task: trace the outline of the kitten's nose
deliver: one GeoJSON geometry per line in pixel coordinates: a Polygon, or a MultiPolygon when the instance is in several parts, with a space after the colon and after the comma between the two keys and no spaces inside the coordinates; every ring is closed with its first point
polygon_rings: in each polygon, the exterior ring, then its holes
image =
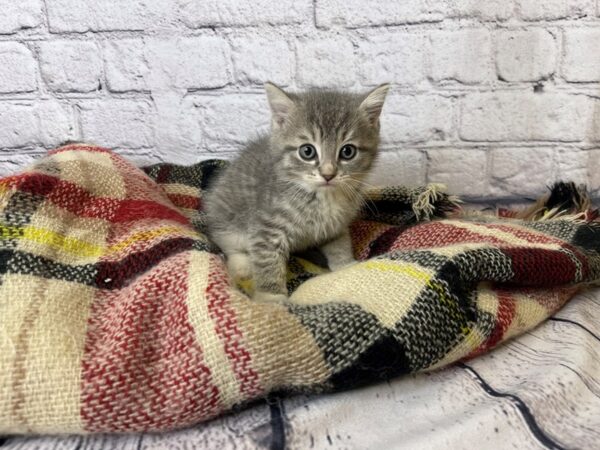
{"type": "Polygon", "coordinates": [[[336,175],[336,169],[334,165],[330,162],[325,162],[319,169],[319,171],[322,177],[328,182],[333,179],[336,175]]]}

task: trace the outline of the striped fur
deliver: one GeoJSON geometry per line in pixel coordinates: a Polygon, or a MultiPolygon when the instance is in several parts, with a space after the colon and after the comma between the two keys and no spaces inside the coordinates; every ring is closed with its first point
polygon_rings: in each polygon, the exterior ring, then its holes
{"type": "Polygon", "coordinates": [[[385,85],[364,96],[317,90],[297,95],[289,95],[268,83],[267,92],[272,112],[272,134],[252,142],[214,184],[206,197],[210,236],[226,254],[230,273],[235,279],[254,277],[256,288],[254,299],[274,301],[286,299],[288,293],[286,287],[286,265],[291,253],[321,245],[333,269],[354,263],[347,227],[357,214],[362,203],[366,177],[376,156],[379,137],[379,116],[388,87],[385,85]],[[348,144],[357,149],[354,158],[344,159],[341,152],[348,144]],[[301,157],[302,147],[308,144],[313,148],[313,158],[307,161],[301,157]]]}

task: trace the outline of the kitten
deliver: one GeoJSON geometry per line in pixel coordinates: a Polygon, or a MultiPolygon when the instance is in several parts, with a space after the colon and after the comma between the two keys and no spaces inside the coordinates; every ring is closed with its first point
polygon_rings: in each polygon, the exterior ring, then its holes
{"type": "Polygon", "coordinates": [[[269,82],[265,86],[271,111],[271,134],[250,142],[238,158],[229,165],[211,187],[205,199],[209,235],[225,254],[230,275],[235,279],[253,276],[256,288],[254,299],[260,301],[282,301],[287,298],[286,281],[287,261],[291,253],[320,246],[333,270],[354,262],[348,228],[358,212],[362,202],[363,180],[367,175],[376,157],[379,143],[379,117],[390,85],[381,85],[365,96],[326,90],[310,90],[301,94],[289,94],[269,82]]]}

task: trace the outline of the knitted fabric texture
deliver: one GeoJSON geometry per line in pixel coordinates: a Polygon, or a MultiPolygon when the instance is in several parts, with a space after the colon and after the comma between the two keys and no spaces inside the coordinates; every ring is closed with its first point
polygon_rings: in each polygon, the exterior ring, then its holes
{"type": "Polygon", "coordinates": [[[225,162],[208,161],[189,167],[162,164],[141,171],[107,149],[82,145],[59,148],[21,174],[0,180],[0,433],[69,433],[168,430],[198,423],[273,391],[318,392],[349,388],[406,373],[435,369],[489,350],[501,342],[533,328],[559,308],[579,289],[598,280],[600,268],[600,231],[584,217],[533,221],[486,216],[462,217],[457,215],[414,224],[420,219],[444,216],[456,203],[436,186],[421,189],[387,188],[372,192],[362,219],[352,225],[352,239],[358,263],[331,274],[319,254],[293,257],[289,265],[290,304],[263,304],[250,301],[240,290],[231,287],[222,256],[203,235],[202,192],[225,162]]]}

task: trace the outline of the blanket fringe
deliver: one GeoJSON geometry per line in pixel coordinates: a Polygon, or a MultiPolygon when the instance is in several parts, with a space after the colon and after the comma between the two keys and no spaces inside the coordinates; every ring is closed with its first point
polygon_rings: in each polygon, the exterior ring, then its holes
{"type": "MultiPolygon", "coordinates": [[[[424,191],[418,195],[417,199],[413,202],[412,207],[414,213],[417,221],[424,220],[430,220],[434,215],[436,211],[436,207],[435,205],[446,193],[447,188],[446,185],[439,183],[432,183],[427,185],[424,191]]],[[[447,201],[454,206],[458,207],[462,202],[457,196],[447,195],[447,201]]]]}
{"type": "Polygon", "coordinates": [[[558,182],[549,188],[550,192],[540,198],[531,206],[516,213],[515,218],[525,220],[536,221],[565,220],[577,223],[588,223],[594,220],[597,216],[597,210],[592,209],[592,204],[586,186],[582,184],[578,185],[572,182],[558,182]]]}

